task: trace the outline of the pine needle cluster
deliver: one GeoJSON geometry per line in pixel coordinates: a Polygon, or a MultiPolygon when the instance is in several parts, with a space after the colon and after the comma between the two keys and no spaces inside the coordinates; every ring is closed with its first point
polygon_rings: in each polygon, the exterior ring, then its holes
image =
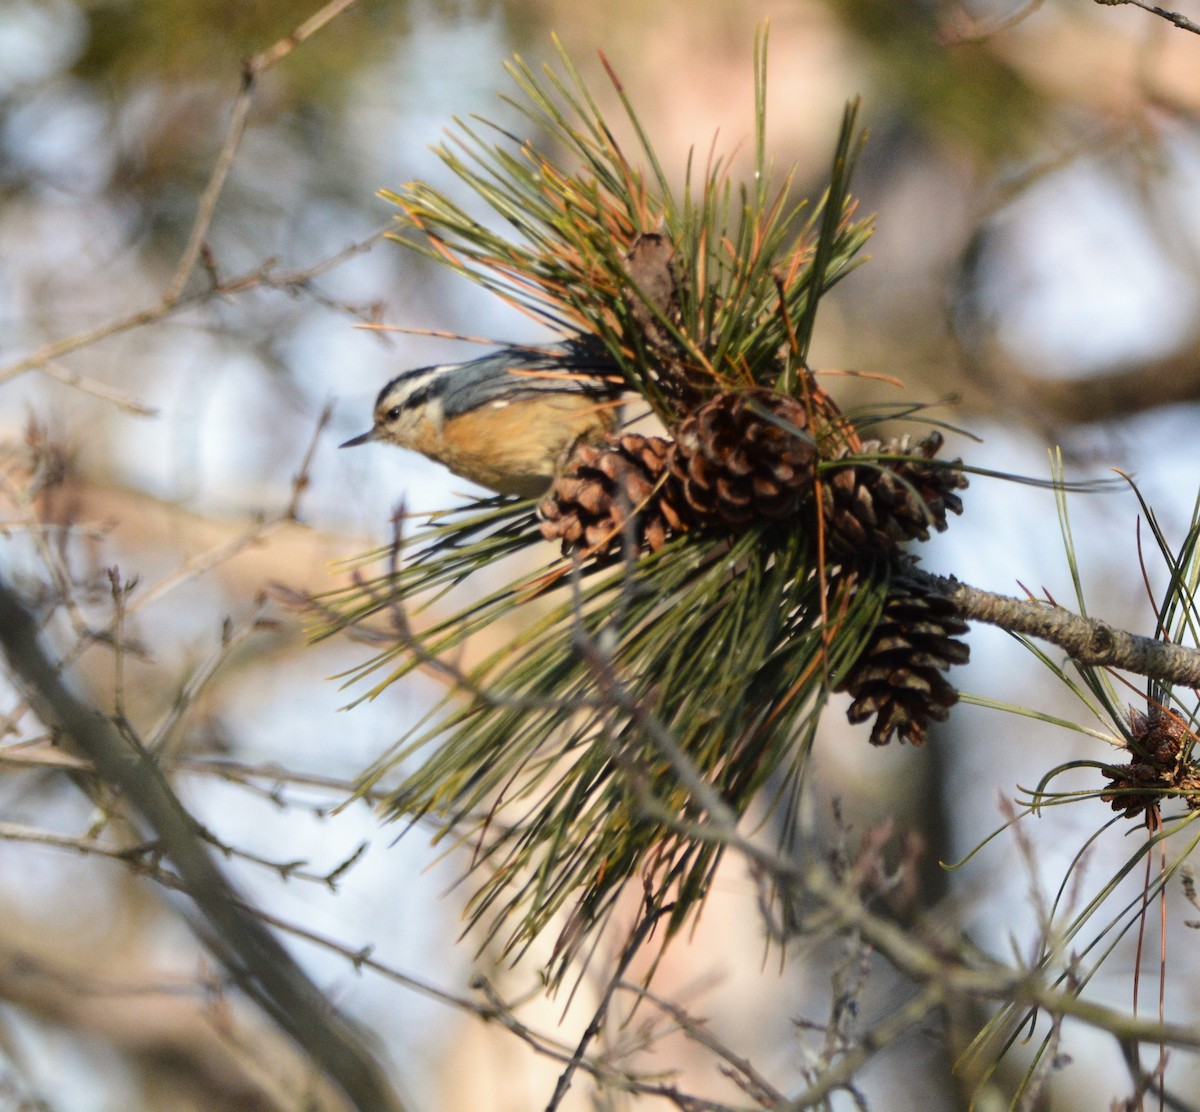
{"type": "MultiPolygon", "coordinates": [[[[642,893],[639,922],[670,937],[701,906],[721,849],[696,835],[708,815],[687,785],[678,753],[737,815],[769,784],[786,834],[816,726],[831,691],[845,687],[918,743],[926,719],[912,714],[911,685],[965,657],[952,614],[934,631],[922,609],[919,645],[925,671],[909,675],[900,710],[890,704],[877,631],[905,541],[943,527],[965,481],[956,465],[933,460],[929,442],[867,445],[815,379],[806,362],[820,298],[859,262],[871,221],[856,219],[849,179],[861,141],[847,107],[834,151],[829,186],[819,204],[793,200],[793,174],[776,180],[765,151],[766,37],[755,49],[755,157],[752,185],[734,184],[727,164],[691,162],[677,192],[606,62],[633,140],[629,157],[568,56],[540,75],[518,60],[508,67],[521,95],[509,102],[539,138],[537,145],[484,121],[461,122],[438,154],[506,226],[503,235],[428,184],[412,183],[390,196],[400,210],[400,239],[565,335],[586,334],[602,342],[631,394],[642,399],[668,432],[666,439],[623,432],[605,444],[581,446],[539,508],[529,501],[494,499],[437,516],[383,553],[387,570],[321,600],[322,633],[373,615],[391,614],[393,638],[347,680],[373,680],[372,695],[423,665],[441,668],[452,689],[430,719],[378,762],[367,778],[373,787],[406,769],[386,808],[395,817],[434,819],[441,836],[469,846],[477,888],[469,909],[516,954],[555,920],[560,925],[551,978],[588,947],[633,879],[642,893]],[[413,615],[481,569],[531,547],[549,561],[449,616],[425,620],[419,635],[413,615]],[[470,637],[516,611],[522,632],[466,675],[443,663],[470,637]],[[828,534],[841,520],[871,536],[836,553],[828,534]],[[855,664],[869,657],[871,672],[855,681],[855,664]]],[[[942,717],[953,690],[943,682],[929,708],[942,717]]],[[[887,627],[890,647],[910,630],[887,627]]]]}

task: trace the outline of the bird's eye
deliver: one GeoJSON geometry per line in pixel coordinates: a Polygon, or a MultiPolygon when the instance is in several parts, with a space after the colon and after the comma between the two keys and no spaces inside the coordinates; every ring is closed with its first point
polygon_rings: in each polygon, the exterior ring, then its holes
{"type": "Polygon", "coordinates": [[[388,410],[385,416],[386,420],[390,422],[398,419],[402,412],[402,407],[398,405],[388,410]]]}

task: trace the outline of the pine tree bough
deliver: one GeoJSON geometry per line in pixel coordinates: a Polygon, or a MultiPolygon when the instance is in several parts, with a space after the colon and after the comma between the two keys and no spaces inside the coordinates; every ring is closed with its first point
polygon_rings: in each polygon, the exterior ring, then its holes
{"type": "Polygon", "coordinates": [[[1075,663],[1092,666],[1112,667],[1150,677],[1166,684],[1200,687],[1200,651],[1120,630],[1101,620],[1084,617],[1057,606],[1031,599],[1020,599],[974,588],[951,577],[942,577],[913,568],[910,574],[952,602],[964,619],[997,625],[1009,632],[1032,636],[1059,646],[1075,663]]]}

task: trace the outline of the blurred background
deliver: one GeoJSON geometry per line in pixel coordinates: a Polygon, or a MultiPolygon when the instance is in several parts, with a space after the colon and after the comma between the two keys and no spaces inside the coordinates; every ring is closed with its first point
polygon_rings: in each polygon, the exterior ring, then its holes
{"type": "MultiPolygon", "coordinates": [[[[553,61],[556,33],[602,102],[618,112],[597,51],[616,69],[668,168],[681,180],[690,149],[752,155],[754,28],[770,19],[768,145],[781,172],[796,163],[798,191],[820,195],[844,101],[861,94],[869,139],[853,190],[878,220],[870,260],[822,303],[814,366],[896,375],[906,388],[836,377],[826,383],[844,405],[910,400],[942,403],[933,414],[977,436],[950,436],[949,452],[979,466],[1048,478],[1047,448],[1061,446],[1072,478],[1131,473],[1168,539],[1182,539],[1200,483],[1200,38],[1142,10],[1075,0],[854,0],[453,3],[358,2],[261,77],[196,270],[177,298],[171,283],[230,125],[244,61],[295,29],[319,7],[313,0],[5,0],[0,18],[0,567],[46,619],[46,635],[96,702],[160,741],[185,800],[233,854],[226,867],[266,910],[291,926],[287,943],[338,1004],[364,1023],[420,1109],[543,1108],[561,1066],[455,1004],[482,970],[534,1025],[573,1046],[594,985],[549,1003],[539,996],[536,954],[514,969],[497,967],[477,936],[459,941],[463,858],[380,822],[351,792],[356,776],[432,707],[440,689],[419,676],[364,704],[335,678],[371,655],[348,638],[306,645],[300,620],[264,596],[274,583],[315,592],[347,582],[343,560],[388,542],[393,509],[434,510],[473,496],[466,484],[419,457],[376,445],[339,453],[335,445],[368,427],[376,390],[402,368],[477,354],[472,344],[364,324],[536,343],[529,321],[380,236],[393,215],[375,191],[421,177],[468,201],[431,150],[455,117],[481,116],[523,134],[504,60],[553,61]],[[90,635],[121,611],[119,652],[90,635]],[[358,970],[351,958],[368,947],[383,971],[358,970]]],[[[176,907],[120,864],[68,848],[95,831],[93,805],[66,779],[15,692],[0,688],[0,810],[0,1107],[62,1110],[300,1108],[316,1084],[267,1023],[222,995],[176,907]]],[[[1064,761],[1114,758],[1097,738],[978,706],[960,705],[924,749],[871,749],[835,706],[822,726],[808,820],[816,846],[833,838],[833,799],[856,837],[887,821],[922,862],[922,889],[902,915],[937,914],[1007,960],[1038,938],[1039,893],[1052,897],[1073,863],[1081,903],[1129,856],[1138,826],[1112,828],[1078,856],[1112,811],[1094,799],[1025,820],[1026,856],[1001,837],[957,871],[945,871],[1006,820],[1003,805],[1064,761]]],[[[654,983],[788,1092],[829,1053],[823,1039],[843,950],[826,945],[766,959],[755,890],[741,862],[729,861],[694,937],[676,942],[654,983]]],[[[961,521],[922,550],[923,566],[1007,594],[1044,590],[1070,606],[1075,596],[1051,493],[976,477],[961,521]]],[[[1167,581],[1133,494],[1126,490],[1071,499],[1072,532],[1090,613],[1140,633],[1153,631],[1151,595],[1167,581]]],[[[855,1081],[871,1108],[964,1108],[970,1081],[953,1072],[954,1040],[921,1030],[876,1055],[855,1081]]],[[[979,628],[960,688],[1108,732],[1009,636],[979,628]]],[[[1044,1108],[1105,1108],[1132,1087],[1112,1043],[1071,1027],[1044,1108]]],[[[647,1007],[612,1043],[653,1045],[637,1063],[676,1074],[680,1088],[737,1104],[739,1094],[695,1040],[661,1038],[664,1016],[647,1007]]],[[[1168,1017],[1196,1023],[1194,911],[1173,891],[1168,901],[1168,1017]]],[[[901,1005],[908,990],[866,957],[859,1015],[865,1025],[901,1005]]],[[[1134,933],[1109,958],[1096,997],[1130,1007],[1134,933]]],[[[1200,1083],[1194,1057],[1176,1056],[1167,1077],[1183,1093],[1200,1083]]],[[[585,1080],[563,1107],[593,1107],[585,1080]]],[[[1114,895],[1114,907],[1137,896],[1140,874],[1114,895]]],[[[1200,23],[1200,2],[1176,0],[1179,11],[1200,23]]],[[[1085,772],[1055,786],[1096,789],[1085,772]]]]}

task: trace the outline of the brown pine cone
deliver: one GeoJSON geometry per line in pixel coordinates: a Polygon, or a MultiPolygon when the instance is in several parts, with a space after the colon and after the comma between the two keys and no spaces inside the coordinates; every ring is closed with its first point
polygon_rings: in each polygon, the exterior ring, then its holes
{"type": "Polygon", "coordinates": [[[849,692],[854,700],[846,714],[851,723],[860,723],[875,715],[870,740],[873,745],[886,745],[894,733],[914,745],[923,744],[929,721],[944,721],[959,695],[943,674],[951,665],[967,663],[970,648],[954,637],[969,629],[949,599],[927,593],[921,585],[901,575],[892,580],[880,619],[866,647],[838,688],[849,692]]]}
{"type": "Polygon", "coordinates": [[[1190,810],[1200,809],[1200,765],[1190,759],[1195,738],[1182,717],[1172,710],[1152,707],[1146,715],[1130,707],[1130,740],[1127,744],[1132,756],[1128,765],[1103,771],[1103,775],[1110,781],[1109,789],[1100,798],[1129,819],[1152,809],[1166,798],[1183,795],[1190,810]]]}
{"type": "Polygon", "coordinates": [[[798,399],[761,389],[718,396],[701,406],[677,428],[675,449],[670,460],[671,474],[679,493],[680,507],[696,525],[740,527],[762,520],[775,520],[795,515],[812,494],[816,446],[810,433],[807,409],[798,399]]]}
{"type": "MultiPolygon", "coordinates": [[[[826,519],[828,552],[841,558],[870,551],[890,551],[909,540],[929,540],[930,527],[940,532],[947,528],[946,513],[962,513],[962,501],[954,491],[967,487],[968,481],[960,468],[961,460],[945,463],[931,462],[943,443],[942,435],[934,430],[914,445],[908,435],[885,442],[876,440],[863,442],[856,455],[901,455],[908,458],[847,464],[834,470],[822,480],[822,511],[826,519]]],[[[842,448],[837,458],[844,458],[851,453],[842,448]]]]}
{"type": "Polygon", "coordinates": [[[683,528],[682,522],[663,490],[672,442],[661,438],[628,433],[598,444],[580,443],[539,507],[542,535],[548,540],[561,540],[564,555],[577,550],[582,557],[613,558],[620,556],[628,530],[636,550],[661,548],[670,534],[683,528]]]}

